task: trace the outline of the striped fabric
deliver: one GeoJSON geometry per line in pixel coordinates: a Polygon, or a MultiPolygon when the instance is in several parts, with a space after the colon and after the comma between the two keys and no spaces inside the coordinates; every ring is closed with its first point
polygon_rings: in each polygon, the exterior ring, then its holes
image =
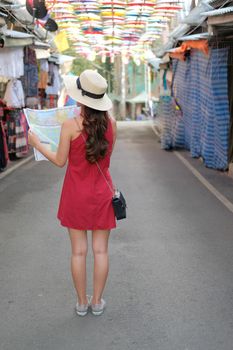
{"type": "Polygon", "coordinates": [[[185,135],[185,147],[191,151],[192,157],[202,157],[206,166],[211,168],[225,170],[228,168],[228,150],[229,116],[227,65],[228,55],[228,48],[221,49],[211,49],[208,57],[196,50],[192,50],[190,58],[186,62],[173,60],[173,67],[174,75],[173,90],[176,98],[181,107],[183,115],[185,135]]]}
{"type": "Polygon", "coordinates": [[[170,96],[161,96],[160,99],[158,109],[158,117],[160,121],[162,127],[161,136],[161,148],[167,150],[174,148],[182,148],[185,146],[184,137],[184,122],[182,112],[178,110],[174,98],[170,96]]]}
{"type": "Polygon", "coordinates": [[[175,100],[173,97],[172,104],[173,115],[172,128],[172,147],[175,148],[184,148],[185,144],[185,129],[184,120],[182,112],[177,105],[175,100]]]}
{"type": "Polygon", "coordinates": [[[171,97],[169,96],[161,96],[160,99],[158,107],[158,115],[160,115],[162,119],[162,125],[161,144],[161,148],[167,150],[171,149],[172,145],[172,108],[171,97]]]}

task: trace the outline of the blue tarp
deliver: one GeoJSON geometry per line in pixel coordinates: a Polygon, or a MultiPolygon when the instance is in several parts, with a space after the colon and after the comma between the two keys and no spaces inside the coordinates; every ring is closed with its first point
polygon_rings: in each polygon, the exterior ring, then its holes
{"type": "Polygon", "coordinates": [[[173,69],[174,75],[173,88],[174,96],[181,107],[184,123],[184,140],[185,148],[190,149],[192,157],[202,157],[206,166],[212,168],[224,170],[228,168],[228,144],[229,122],[228,81],[228,71],[227,67],[228,57],[228,48],[222,49],[211,49],[208,57],[198,50],[192,50],[190,58],[186,61],[173,60],[173,69]]]}
{"type": "Polygon", "coordinates": [[[161,145],[161,148],[167,150],[173,148],[185,148],[184,135],[184,121],[183,116],[181,110],[179,110],[174,98],[170,96],[161,96],[158,107],[158,114],[161,118],[162,122],[161,145]]]}

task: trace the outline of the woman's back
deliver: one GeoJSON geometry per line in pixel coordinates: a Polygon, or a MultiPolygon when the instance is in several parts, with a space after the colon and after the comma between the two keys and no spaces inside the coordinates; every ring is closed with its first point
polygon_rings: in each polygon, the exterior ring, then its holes
{"type": "Polygon", "coordinates": [[[113,144],[113,132],[111,119],[108,117],[108,122],[107,129],[104,136],[108,142],[108,146],[106,154],[104,158],[98,160],[99,169],[96,163],[90,163],[86,158],[86,141],[88,136],[86,132],[82,131],[77,137],[72,140],[70,145],[69,160],[66,173],[59,207],[58,216],[63,226],[79,229],[86,229],[91,230],[116,228],[115,218],[111,202],[112,198],[112,192],[109,187],[113,188],[111,177],[109,173],[110,160],[113,144]]]}
{"type": "MultiPolygon", "coordinates": [[[[80,166],[84,171],[85,168],[88,169],[92,168],[92,164],[87,161],[86,156],[86,146],[85,142],[86,142],[88,136],[86,132],[83,130],[78,136],[71,141],[69,156],[69,165],[72,166],[77,166],[80,170],[80,166]]],[[[113,140],[113,135],[112,124],[110,118],[108,118],[108,124],[107,129],[104,136],[107,141],[108,141],[108,148],[107,153],[103,160],[102,158],[97,162],[100,164],[105,168],[107,167],[108,168],[110,164],[110,157],[112,152],[113,140]]],[[[79,123],[78,126],[81,127],[81,123],[79,123]]]]}

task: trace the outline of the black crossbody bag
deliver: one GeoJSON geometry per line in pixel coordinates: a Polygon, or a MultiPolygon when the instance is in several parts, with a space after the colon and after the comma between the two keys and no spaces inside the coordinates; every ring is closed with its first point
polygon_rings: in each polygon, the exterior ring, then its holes
{"type": "Polygon", "coordinates": [[[96,164],[100,172],[104,178],[113,196],[112,199],[112,203],[116,219],[119,220],[125,219],[126,217],[126,210],[127,206],[126,201],[121,191],[117,189],[114,190],[109,183],[107,179],[99,165],[97,161],[96,164]]]}

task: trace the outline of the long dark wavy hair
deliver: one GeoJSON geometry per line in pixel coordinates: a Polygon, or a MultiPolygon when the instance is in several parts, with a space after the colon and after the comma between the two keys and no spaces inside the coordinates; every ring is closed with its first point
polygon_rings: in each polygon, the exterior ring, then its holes
{"type": "Polygon", "coordinates": [[[108,149],[108,142],[105,137],[105,133],[107,129],[108,125],[108,113],[105,111],[99,111],[83,105],[82,107],[83,127],[87,134],[88,135],[86,143],[86,158],[90,163],[94,163],[100,159],[102,159],[106,156],[108,149]]]}

